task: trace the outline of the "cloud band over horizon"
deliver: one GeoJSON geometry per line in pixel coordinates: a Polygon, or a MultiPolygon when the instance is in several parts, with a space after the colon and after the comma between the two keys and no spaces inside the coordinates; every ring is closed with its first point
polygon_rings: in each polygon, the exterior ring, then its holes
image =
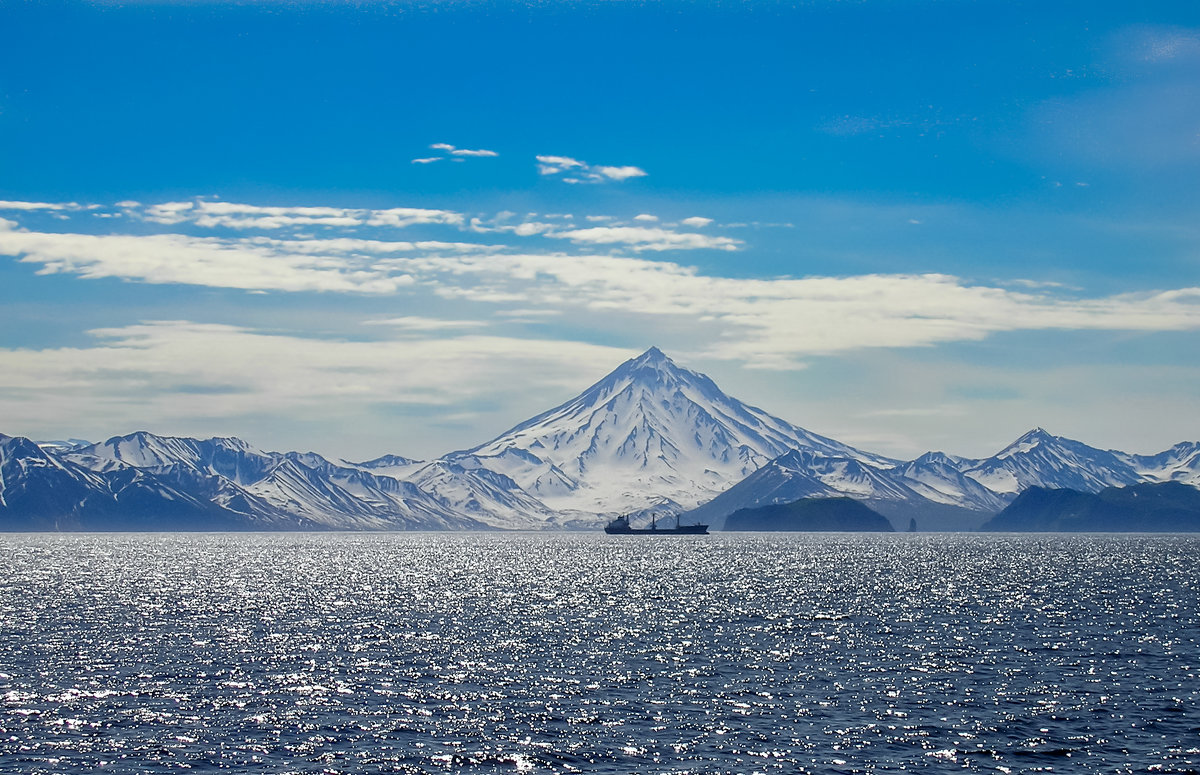
{"type": "MultiPolygon", "coordinates": [[[[426,208],[351,209],[332,207],[279,207],[207,201],[122,205],[126,216],[162,227],[187,227],[201,234],[176,231],[152,234],[28,230],[12,220],[0,220],[0,253],[38,267],[37,273],[262,292],[355,294],[408,299],[451,299],[474,304],[484,319],[519,308],[561,314],[577,309],[647,320],[676,318],[710,334],[698,352],[762,369],[802,368],[805,358],[869,348],[925,347],[947,342],[976,341],[998,332],[1050,330],[1179,331],[1200,329],[1200,288],[1187,287],[1092,297],[1011,277],[1004,288],[937,273],[791,277],[727,277],[678,262],[645,258],[644,250],[738,251],[743,241],[659,223],[652,227],[616,224],[578,229],[565,217],[525,231],[506,215],[490,216],[493,228],[481,229],[479,216],[426,208]],[[419,227],[466,234],[476,231],[506,232],[521,239],[520,244],[477,243],[464,238],[396,240],[389,233],[419,227]],[[315,228],[322,234],[271,236],[282,230],[315,228]],[[539,241],[546,252],[529,252],[528,239],[539,241]],[[563,252],[567,241],[584,252],[563,252]]],[[[52,208],[47,204],[8,207],[20,213],[52,208]]],[[[105,209],[94,205],[79,217],[105,209]]]]}

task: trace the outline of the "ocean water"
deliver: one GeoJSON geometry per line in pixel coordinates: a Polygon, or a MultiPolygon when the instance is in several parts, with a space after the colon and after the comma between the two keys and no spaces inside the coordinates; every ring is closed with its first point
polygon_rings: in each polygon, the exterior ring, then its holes
{"type": "Polygon", "coordinates": [[[1200,768],[1200,538],[1183,536],[746,534],[648,538],[576,534],[0,535],[0,772],[399,772],[530,773],[1195,772],[1200,768]]]}

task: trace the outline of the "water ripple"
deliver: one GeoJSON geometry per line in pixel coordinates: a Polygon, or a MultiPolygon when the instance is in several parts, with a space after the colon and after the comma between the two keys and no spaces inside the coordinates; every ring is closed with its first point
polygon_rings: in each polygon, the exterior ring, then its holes
{"type": "Polygon", "coordinates": [[[1196,772],[1200,756],[1197,538],[1181,536],[737,535],[647,540],[579,534],[261,535],[6,535],[0,542],[0,771],[155,773],[187,768],[306,773],[357,772],[711,773],[941,771],[995,772],[1100,771],[1196,772]]]}

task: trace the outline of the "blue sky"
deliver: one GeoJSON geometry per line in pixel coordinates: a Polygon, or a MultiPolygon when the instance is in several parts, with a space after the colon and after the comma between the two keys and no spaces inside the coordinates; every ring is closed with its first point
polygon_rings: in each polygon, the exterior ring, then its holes
{"type": "Polygon", "coordinates": [[[912,456],[929,449],[986,456],[1034,425],[1096,445],[1149,453],[1200,435],[1200,184],[1200,7],[1193,3],[862,2],[793,3],[275,3],[3,3],[0,17],[0,432],[33,436],[101,438],[138,429],[190,435],[237,434],[259,445],[362,458],[388,452],[424,457],[480,442],[571,395],[650,344],[712,376],[731,393],[808,428],[887,455],[912,456]]]}

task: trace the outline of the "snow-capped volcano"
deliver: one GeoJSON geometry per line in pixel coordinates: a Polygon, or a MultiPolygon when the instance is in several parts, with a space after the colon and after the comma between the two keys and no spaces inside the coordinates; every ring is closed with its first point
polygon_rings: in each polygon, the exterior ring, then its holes
{"type": "Polygon", "coordinates": [[[657,348],[626,362],[578,396],[519,425],[489,442],[447,458],[472,461],[475,465],[506,476],[555,511],[600,514],[637,511],[662,506],[674,511],[691,507],[724,490],[783,453],[797,449],[855,460],[872,467],[889,468],[896,463],[804,430],[725,394],[708,376],[678,366],[657,348]]]}
{"type": "Polygon", "coordinates": [[[1146,481],[1200,485],[1200,442],[1185,442],[1152,457],[1102,450],[1036,428],[990,458],[972,460],[932,451],[907,463],[868,453],[800,428],[723,393],[708,376],[680,367],[655,347],[626,362],[573,399],[520,424],[489,442],[426,462],[390,455],[359,463],[327,459],[312,452],[264,452],[237,438],[192,439],[139,432],[97,443],[43,443],[0,435],[0,529],[533,529],[557,526],[595,527],[615,513],[692,511],[690,517],[717,527],[736,509],[813,497],[850,497],[865,501],[902,527],[912,517],[925,529],[973,529],[1028,487],[1070,488],[1084,493],[1146,481]]]}

